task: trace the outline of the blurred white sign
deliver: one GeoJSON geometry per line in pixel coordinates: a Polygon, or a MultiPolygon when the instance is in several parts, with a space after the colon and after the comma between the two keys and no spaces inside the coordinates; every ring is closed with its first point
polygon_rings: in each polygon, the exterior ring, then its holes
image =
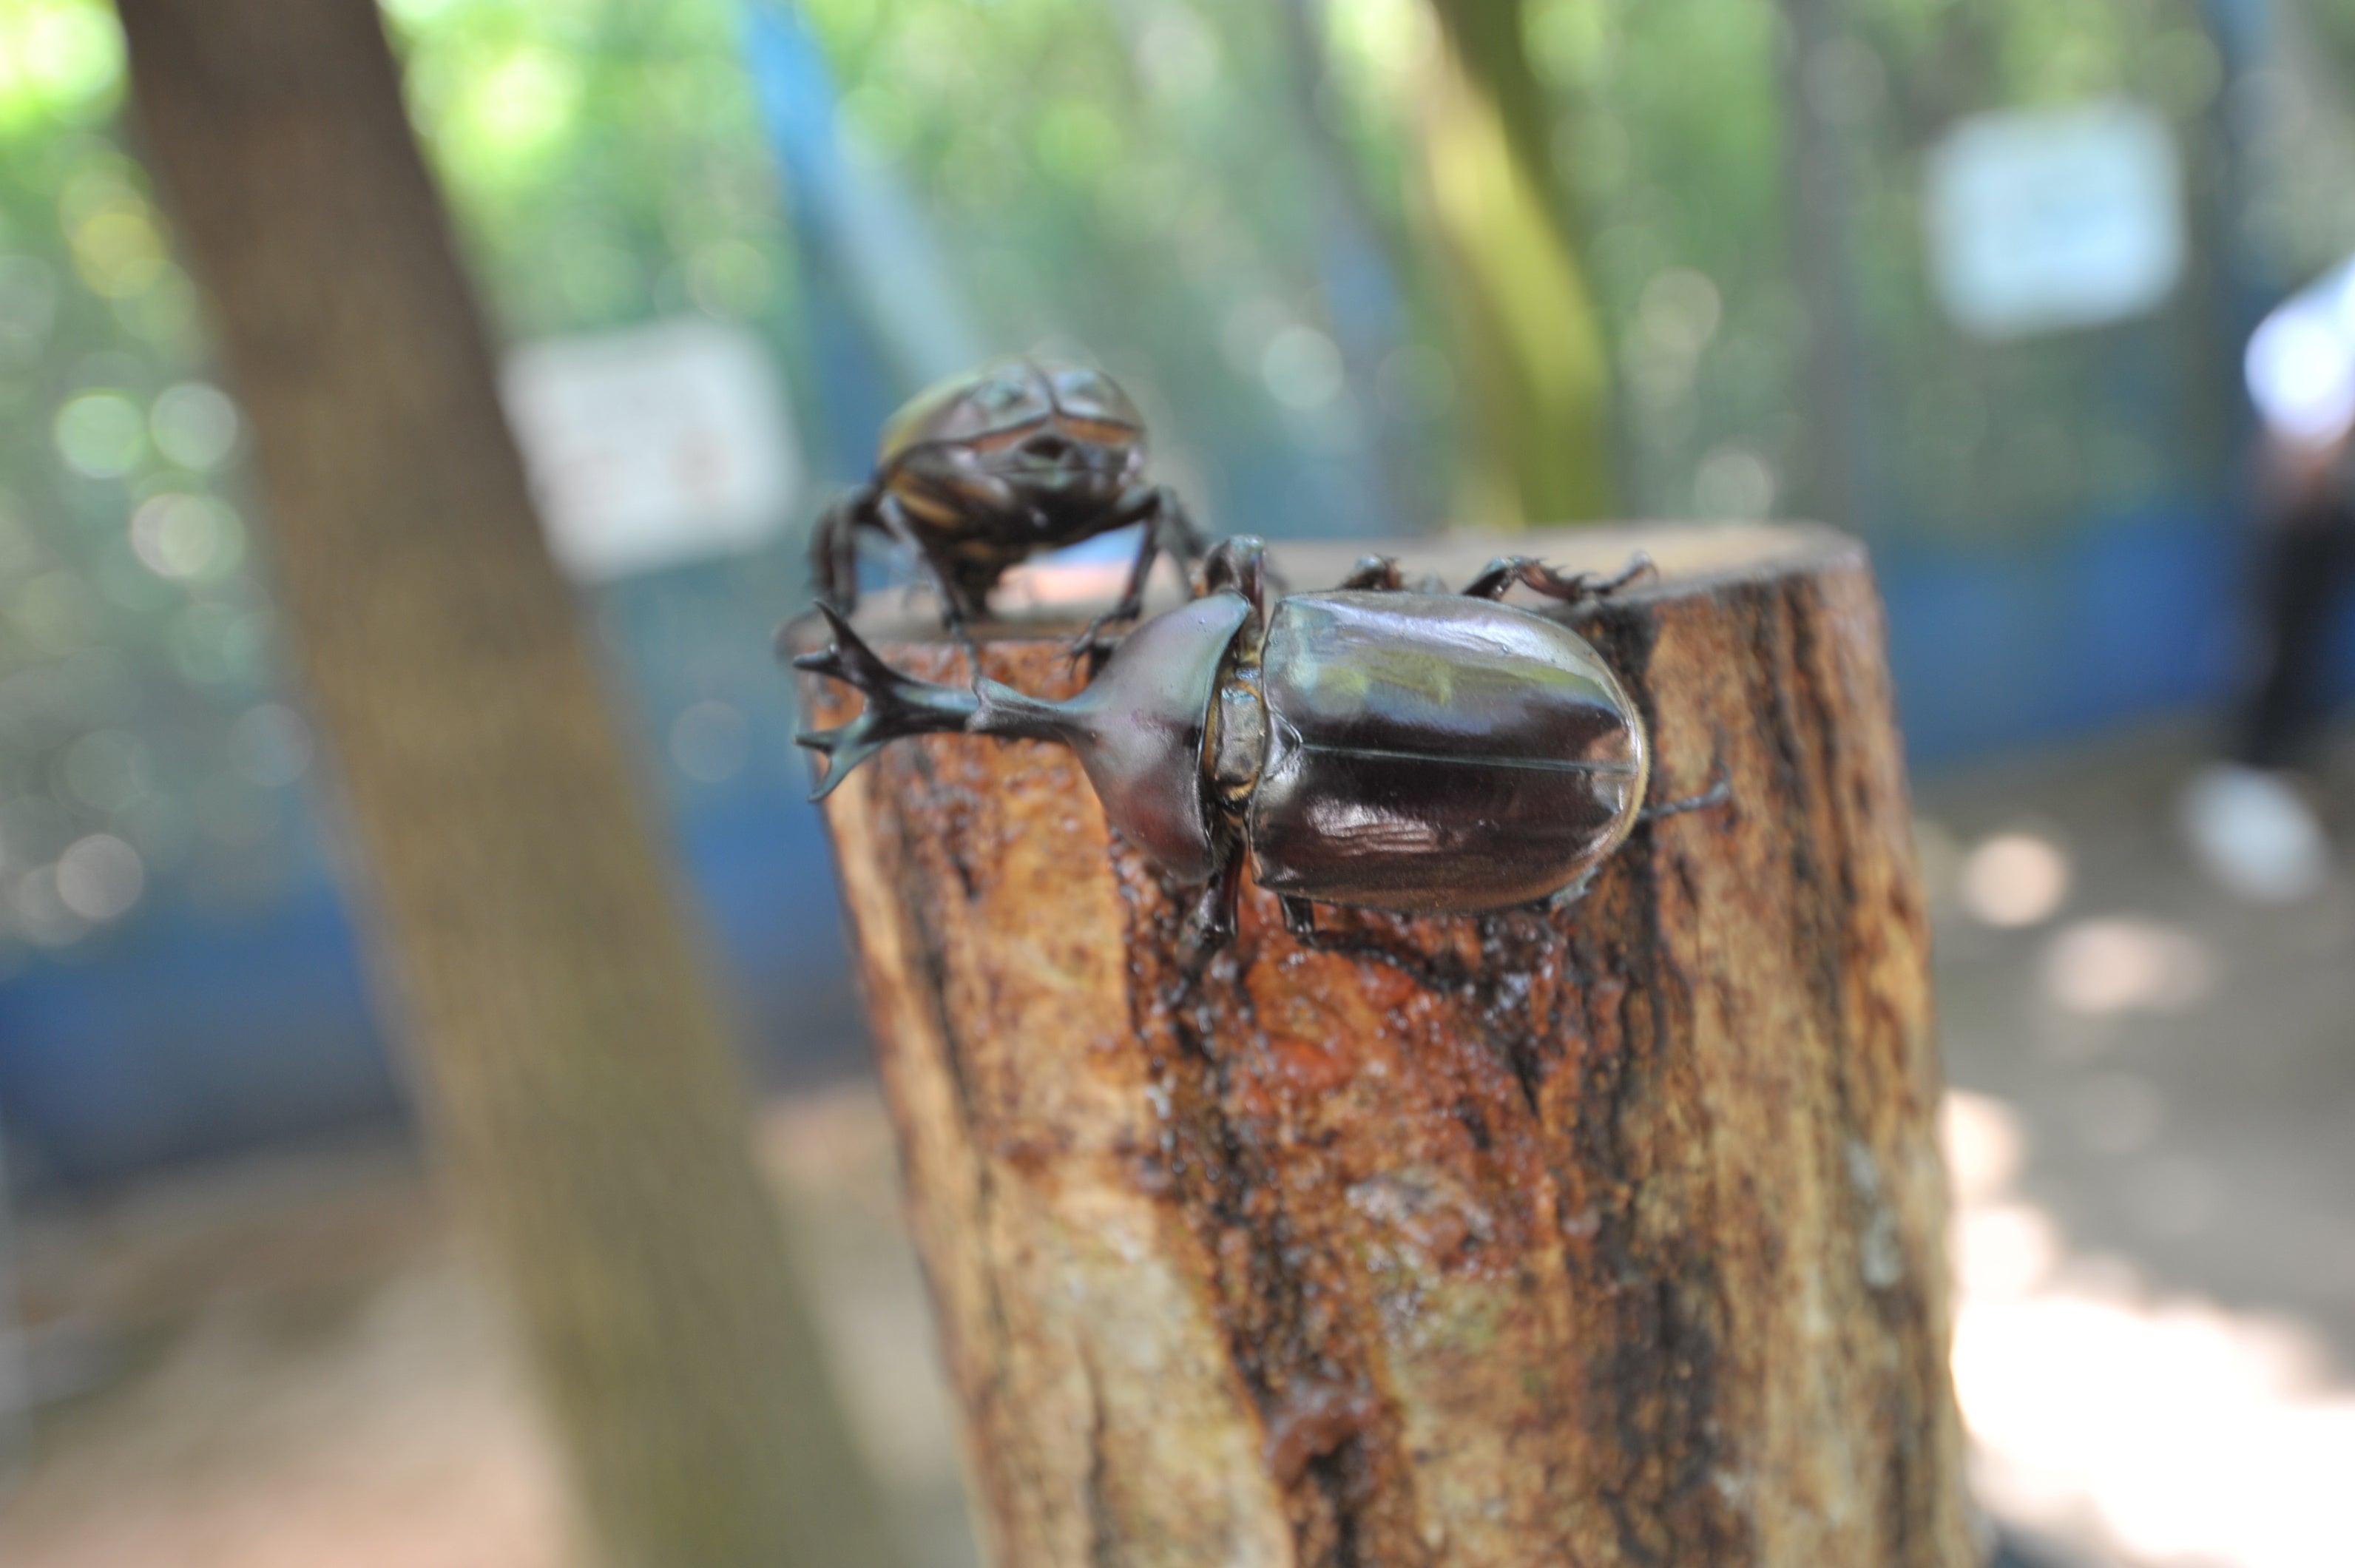
{"type": "Polygon", "coordinates": [[[502,379],[505,401],[525,456],[554,555],[572,576],[592,581],[751,549],[781,530],[804,477],[782,388],[761,340],[744,328],[702,318],[535,343],[510,355],[502,379]]]}
{"type": "Polygon", "coordinates": [[[2178,158],[2168,125],[2157,113],[2129,103],[2111,102],[2059,110],[2009,111],[1977,116],[1958,123],[1929,155],[1924,207],[1934,281],[1946,312],[1961,328],[1993,339],[2105,324],[2145,313],[2163,303],[2182,272],[2185,247],[2178,158]]]}

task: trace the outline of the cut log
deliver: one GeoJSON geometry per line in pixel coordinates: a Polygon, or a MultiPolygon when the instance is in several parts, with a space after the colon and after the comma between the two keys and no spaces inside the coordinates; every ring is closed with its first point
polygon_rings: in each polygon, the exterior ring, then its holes
{"type": "MultiPolygon", "coordinates": [[[[1861,547],[1815,528],[1759,527],[1546,535],[1404,550],[1407,570],[1460,582],[1505,548],[1578,569],[1614,568],[1640,542],[1661,576],[1572,620],[1622,673],[1654,737],[1656,802],[1731,784],[1730,804],[1640,827],[1576,906],[1425,919],[1321,908],[1318,949],[1287,936],[1273,896],[1248,889],[1238,940],[1204,966],[1180,961],[1187,896],[1109,828],[1073,757],[1056,746],[953,735],[895,745],[835,792],[827,811],[921,1247],[964,1424],[982,1528],[1002,1568],[1357,1564],[1956,1568],[1974,1561],[1953,1392],[1927,938],[1876,594],[1861,547]]],[[[1041,696],[1072,690],[1057,624],[983,628],[986,673],[1041,696]]],[[[862,623],[886,657],[916,674],[963,679],[961,656],[904,613],[862,623]]],[[[1331,583],[1354,550],[1279,550],[1276,567],[1295,588],[1331,583]]],[[[858,699],[805,677],[814,720],[839,723],[858,699]]]]}

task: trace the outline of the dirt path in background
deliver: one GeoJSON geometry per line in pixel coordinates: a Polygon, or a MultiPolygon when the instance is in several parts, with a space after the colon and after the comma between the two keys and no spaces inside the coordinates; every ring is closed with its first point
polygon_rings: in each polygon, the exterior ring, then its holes
{"type": "MultiPolygon", "coordinates": [[[[0,1503],[0,1563],[18,1568],[553,1568],[570,1561],[562,1486],[494,1307],[480,1289],[413,1159],[400,1149],[354,1148],[195,1172],[70,1215],[37,1215],[25,1229],[27,1294],[57,1362],[96,1360],[102,1388],[44,1411],[34,1463],[0,1503]]],[[[770,1165],[784,1184],[794,1230],[828,1291],[819,1307],[868,1450],[922,1568],[973,1568],[921,1288],[894,1213],[893,1162],[879,1102],[858,1090],[801,1100],[773,1111],[763,1133],[770,1165]]]]}

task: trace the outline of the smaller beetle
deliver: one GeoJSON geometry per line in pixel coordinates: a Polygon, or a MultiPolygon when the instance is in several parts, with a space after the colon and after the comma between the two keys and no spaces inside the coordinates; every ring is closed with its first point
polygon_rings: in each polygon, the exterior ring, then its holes
{"type": "MultiPolygon", "coordinates": [[[[987,679],[966,690],[916,679],[886,665],[829,606],[830,646],[794,659],[794,667],[858,686],[868,702],[851,722],[796,738],[830,760],[817,799],[891,740],[948,731],[1060,741],[1074,749],[1114,827],[1182,882],[1205,886],[1191,924],[1211,943],[1232,934],[1245,854],[1259,885],[1280,894],[1288,929],[1313,936],[1316,902],[1412,913],[1467,913],[1573,899],[1642,817],[1650,747],[1636,706],[1594,647],[1559,623],[1497,602],[1516,583],[1572,604],[1609,595],[1650,568],[1644,556],[1613,579],[1561,574],[1527,557],[1498,558],[1459,595],[1404,591],[1395,561],[1369,556],[1337,590],[1268,599],[1261,541],[1238,538],[1210,552],[1199,597],[1136,628],[1087,687],[1067,701],[1043,701],[987,679]]],[[[1722,801],[1723,789],[1652,810],[1656,816],[1722,801]]]]}
{"type": "Polygon", "coordinates": [[[847,614],[857,604],[857,541],[861,529],[877,530],[917,551],[937,581],[947,626],[961,634],[964,621],[984,614],[988,592],[1007,570],[1037,551],[1060,549],[1140,521],[1145,528],[1126,587],[1114,608],[1088,627],[1074,646],[1092,653],[1103,625],[1136,617],[1153,562],[1165,549],[1188,561],[1201,556],[1203,544],[1172,490],[1143,483],[1147,443],[1142,416],[1112,378],[1093,368],[1030,358],[1008,358],[941,382],[914,398],[884,426],[873,478],[830,506],[813,530],[812,561],[819,598],[847,614]]]}

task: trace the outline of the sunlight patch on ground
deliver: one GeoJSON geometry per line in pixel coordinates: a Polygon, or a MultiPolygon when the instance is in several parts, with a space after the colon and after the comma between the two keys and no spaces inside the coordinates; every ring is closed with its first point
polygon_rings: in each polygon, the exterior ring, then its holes
{"type": "Polygon", "coordinates": [[[2007,1520],[2144,1568],[2344,1568],[2354,1560],[2355,1390],[2335,1377],[2318,1339],[2292,1319],[2227,1310],[2205,1300],[2155,1293],[2120,1259],[2073,1253],[2052,1220],[2013,1190],[2028,1149],[2019,1116],[2004,1101],[1959,1091],[1948,1094],[1941,1123],[1956,1198],[1952,1238],[1957,1295],[1954,1377],[1974,1445],[1974,1478],[1981,1500],[2007,1520]]]}

